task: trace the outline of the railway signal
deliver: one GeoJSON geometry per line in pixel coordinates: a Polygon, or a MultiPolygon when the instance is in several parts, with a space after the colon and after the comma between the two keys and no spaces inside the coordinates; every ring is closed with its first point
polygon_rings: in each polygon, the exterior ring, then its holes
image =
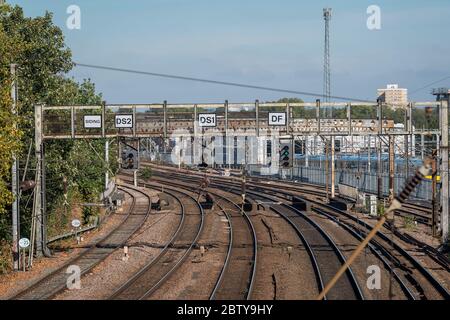
{"type": "Polygon", "coordinates": [[[293,155],[292,145],[292,141],[288,141],[290,142],[280,142],[279,157],[280,168],[291,168],[293,164],[293,160],[292,153],[293,155]]]}
{"type": "Polygon", "coordinates": [[[121,165],[122,169],[127,170],[135,170],[139,169],[139,142],[129,141],[126,142],[124,141],[120,143],[123,145],[121,155],[121,165]]]}

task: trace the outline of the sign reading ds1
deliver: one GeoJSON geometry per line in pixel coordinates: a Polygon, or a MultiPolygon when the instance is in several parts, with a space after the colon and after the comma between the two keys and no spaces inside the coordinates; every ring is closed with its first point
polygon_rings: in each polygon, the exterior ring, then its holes
{"type": "Polygon", "coordinates": [[[286,113],[284,112],[270,112],[269,115],[269,125],[276,126],[285,126],[286,124],[286,113]]]}
{"type": "Polygon", "coordinates": [[[216,127],[216,114],[199,114],[199,126],[202,127],[216,127]]]}
{"type": "Polygon", "coordinates": [[[133,115],[128,115],[122,114],[124,115],[116,115],[115,118],[115,127],[118,128],[133,128],[133,115]]]}

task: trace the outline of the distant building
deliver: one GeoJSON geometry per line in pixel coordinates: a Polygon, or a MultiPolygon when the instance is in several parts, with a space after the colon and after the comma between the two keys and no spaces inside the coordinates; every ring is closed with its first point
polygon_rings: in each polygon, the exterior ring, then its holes
{"type": "Polygon", "coordinates": [[[378,96],[380,98],[387,104],[392,106],[394,108],[398,107],[405,106],[408,104],[408,90],[404,88],[400,88],[399,89],[398,84],[388,84],[386,88],[377,90],[378,96]]]}

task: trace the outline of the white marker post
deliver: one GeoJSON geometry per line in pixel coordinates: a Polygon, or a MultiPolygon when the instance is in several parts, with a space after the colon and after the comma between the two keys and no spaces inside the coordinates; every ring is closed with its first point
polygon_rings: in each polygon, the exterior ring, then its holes
{"type": "Polygon", "coordinates": [[[122,256],[122,261],[127,262],[129,259],[129,253],[128,246],[124,246],[123,250],[124,254],[123,258],[122,256]]]}
{"type": "Polygon", "coordinates": [[[81,222],[77,219],[73,219],[75,220],[72,220],[71,224],[74,229],[75,227],[75,237],[77,241],[77,244],[79,244],[78,231],[81,225],[81,222]]]}
{"type": "Polygon", "coordinates": [[[26,256],[26,250],[30,245],[30,240],[27,238],[21,238],[19,241],[19,246],[22,251],[22,262],[23,270],[25,273],[26,269],[26,262],[25,264],[26,256]]]}

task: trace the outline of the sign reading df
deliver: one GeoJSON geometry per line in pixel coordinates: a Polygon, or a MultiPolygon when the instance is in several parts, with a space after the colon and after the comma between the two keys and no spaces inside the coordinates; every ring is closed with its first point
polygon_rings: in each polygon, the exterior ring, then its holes
{"type": "Polygon", "coordinates": [[[276,126],[285,126],[286,124],[286,113],[282,112],[273,112],[275,113],[270,112],[269,115],[269,125],[276,126]]]}

